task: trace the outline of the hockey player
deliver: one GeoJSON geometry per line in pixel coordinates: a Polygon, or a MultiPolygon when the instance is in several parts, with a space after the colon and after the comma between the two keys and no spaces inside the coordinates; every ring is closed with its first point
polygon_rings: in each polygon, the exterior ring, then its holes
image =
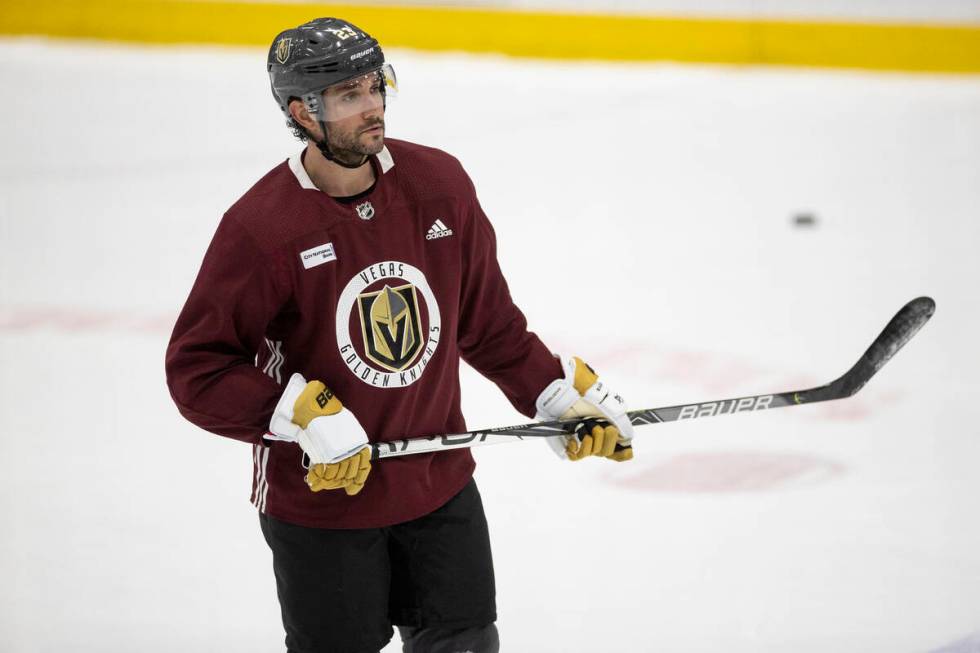
{"type": "Polygon", "coordinates": [[[466,449],[370,462],[369,442],[464,431],[458,372],[460,358],[495,382],[520,412],[541,419],[583,416],[577,433],[554,443],[561,457],[576,460],[591,456],[629,460],[632,432],[624,403],[578,358],[556,358],[531,331],[511,298],[496,259],[494,233],[458,160],[438,150],[385,137],[384,108],[397,89],[396,77],[376,40],[347,21],[325,17],[278,34],[267,57],[273,95],[305,148],[258,181],[222,218],[174,331],[166,356],[168,386],[181,414],[203,429],[252,444],[254,465],[252,496],[264,535],[271,551],[289,652],[374,653],[386,645],[398,625],[407,652],[498,651],[495,593],[488,533],[480,497],[473,480],[474,460],[466,449]]]}

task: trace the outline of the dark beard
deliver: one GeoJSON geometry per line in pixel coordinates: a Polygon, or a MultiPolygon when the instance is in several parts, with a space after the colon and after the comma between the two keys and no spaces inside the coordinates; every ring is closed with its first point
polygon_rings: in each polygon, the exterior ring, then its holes
{"type": "Polygon", "coordinates": [[[379,153],[383,146],[383,139],[376,142],[372,140],[369,144],[363,144],[360,140],[361,132],[376,125],[384,126],[384,120],[378,120],[361,126],[358,131],[339,135],[328,129],[328,140],[330,151],[336,159],[348,164],[356,164],[360,163],[370,156],[379,153]]]}

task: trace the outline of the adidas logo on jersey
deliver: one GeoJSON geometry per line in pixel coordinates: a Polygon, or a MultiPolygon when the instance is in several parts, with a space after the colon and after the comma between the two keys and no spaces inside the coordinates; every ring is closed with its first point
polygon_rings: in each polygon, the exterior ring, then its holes
{"type": "Polygon", "coordinates": [[[453,235],[453,231],[446,226],[440,219],[437,219],[430,228],[425,236],[427,240],[431,240],[451,236],[453,235]]]}

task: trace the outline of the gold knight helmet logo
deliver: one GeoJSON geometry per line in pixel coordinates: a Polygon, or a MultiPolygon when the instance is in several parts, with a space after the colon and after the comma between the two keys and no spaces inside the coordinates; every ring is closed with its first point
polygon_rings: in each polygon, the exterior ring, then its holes
{"type": "Polygon", "coordinates": [[[358,299],[365,353],[367,358],[393,373],[408,368],[422,347],[421,328],[415,288],[411,283],[393,288],[387,285],[382,290],[358,295],[358,299]]]}
{"type": "Polygon", "coordinates": [[[280,39],[276,47],[276,58],[279,64],[284,64],[288,60],[291,50],[291,37],[285,37],[280,39]]]}

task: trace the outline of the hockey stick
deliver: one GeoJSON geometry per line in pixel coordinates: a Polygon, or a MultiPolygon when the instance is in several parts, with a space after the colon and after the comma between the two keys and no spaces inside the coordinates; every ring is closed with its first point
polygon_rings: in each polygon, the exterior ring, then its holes
{"type": "MultiPolygon", "coordinates": [[[[909,302],[897,313],[854,366],[839,378],[823,386],[774,394],[760,395],[693,404],[630,411],[628,415],[633,425],[652,424],[807,404],[850,397],[860,390],[917,332],[935,312],[935,303],[930,297],[920,297],[909,302]]],[[[546,437],[572,432],[579,419],[561,421],[539,422],[520,425],[470,431],[464,433],[399,440],[372,444],[372,456],[374,460],[406,455],[496,444],[532,437],[546,437]]]]}

